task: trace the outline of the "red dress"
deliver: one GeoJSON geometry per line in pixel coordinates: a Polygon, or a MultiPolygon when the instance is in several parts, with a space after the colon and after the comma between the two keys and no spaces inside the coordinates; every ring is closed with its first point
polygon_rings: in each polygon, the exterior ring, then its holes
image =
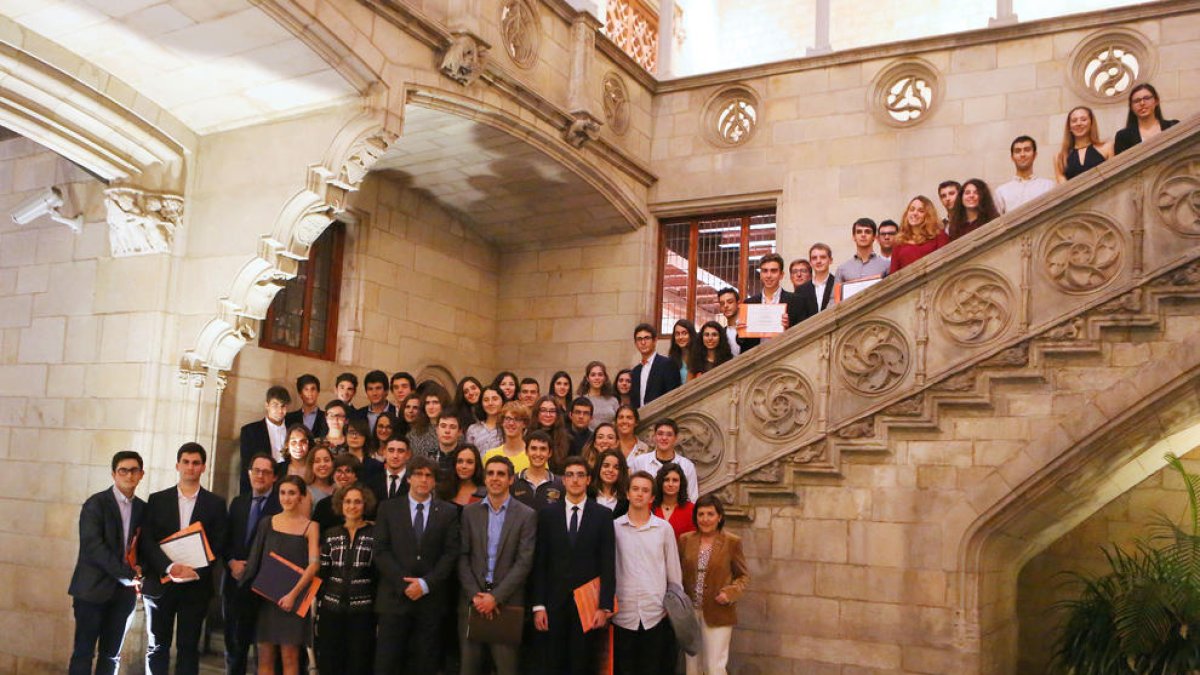
{"type": "Polygon", "coordinates": [[[922,244],[900,244],[895,246],[892,252],[891,263],[889,274],[893,274],[938,249],[948,244],[950,240],[944,231],[939,233],[935,238],[922,244]]]}
{"type": "MultiPolygon", "coordinates": [[[[696,529],[693,519],[694,503],[689,501],[685,504],[679,505],[672,511],[671,517],[667,520],[674,530],[677,539],[685,533],[695,531],[696,529]]],[[[653,510],[653,515],[664,519],[662,508],[656,506],[653,510]]]]}

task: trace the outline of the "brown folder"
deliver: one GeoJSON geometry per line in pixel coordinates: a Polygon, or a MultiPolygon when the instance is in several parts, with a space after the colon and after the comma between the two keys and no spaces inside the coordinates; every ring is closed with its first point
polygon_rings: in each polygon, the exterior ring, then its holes
{"type": "MultiPolygon", "coordinates": [[[[292,590],[303,575],[305,570],[274,552],[270,552],[263,559],[251,588],[256,593],[274,603],[292,590]]],[[[308,611],[322,582],[320,578],[314,578],[295,604],[292,611],[299,616],[304,617],[308,611]]]]}
{"type": "Polygon", "coordinates": [[[493,618],[489,618],[477,612],[473,606],[468,607],[468,620],[466,632],[466,639],[476,642],[515,646],[519,646],[522,640],[525,615],[524,607],[511,605],[499,606],[499,611],[493,618]]]}

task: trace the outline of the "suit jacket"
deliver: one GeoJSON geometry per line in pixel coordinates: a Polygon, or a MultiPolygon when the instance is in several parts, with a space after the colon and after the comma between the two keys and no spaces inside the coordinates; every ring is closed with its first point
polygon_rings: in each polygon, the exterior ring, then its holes
{"type": "Polygon", "coordinates": [[[270,437],[265,418],[244,425],[241,429],[239,438],[241,465],[240,470],[240,494],[245,494],[251,491],[248,473],[251,459],[255,454],[262,453],[272,456],[270,437]]]}
{"type": "MultiPolygon", "coordinates": [[[[76,563],[68,591],[71,596],[84,601],[96,603],[106,602],[121,589],[132,585],[136,572],[128,563],[126,557],[127,542],[123,541],[123,530],[120,509],[111,487],[89,497],[82,506],[79,522],[80,543],[76,563]]],[[[136,536],[143,522],[145,502],[135,496],[132,503],[129,531],[131,539],[136,536]]]]}
{"type": "MultiPolygon", "coordinates": [[[[247,528],[252,502],[252,492],[247,492],[234,498],[230,504],[228,512],[228,525],[226,529],[226,539],[222,548],[225,560],[247,560],[253,540],[254,530],[247,528]]],[[[282,511],[277,492],[273,490],[264,504],[260,518],[268,517],[277,514],[282,511]]]]}
{"type": "MultiPolygon", "coordinates": [[[[702,613],[706,624],[713,627],[736,625],[735,604],[750,581],[747,563],[742,550],[741,539],[736,535],[719,530],[713,543],[706,572],[702,603],[702,613]],[[731,604],[721,605],[716,602],[716,596],[723,590],[726,594],[731,604]]],[[[700,536],[698,532],[687,532],[680,537],[678,548],[681,562],[683,585],[689,597],[694,600],[700,545],[700,536]]]]}
{"type": "MultiPolygon", "coordinates": [[[[325,416],[325,411],[318,407],[316,411],[316,417],[311,431],[314,438],[324,438],[328,433],[328,427],[325,416]]],[[[285,414],[284,425],[289,428],[295,424],[302,424],[304,420],[303,410],[296,410],[285,414]]]]}
{"type": "MultiPolygon", "coordinates": [[[[139,545],[139,553],[144,572],[143,594],[152,598],[160,596],[171,583],[162,584],[160,579],[172,563],[158,542],[179,530],[178,487],[174,486],[150,495],[145,513],[143,532],[139,545]]],[[[189,524],[200,522],[204,528],[214,555],[221,559],[227,541],[228,517],[224,500],[206,489],[200,488],[189,524]]],[[[200,579],[178,586],[206,595],[213,590],[212,563],[207,567],[196,569],[200,579]]]]}
{"type": "Polygon", "coordinates": [[[378,614],[406,614],[412,612],[438,615],[449,607],[448,597],[450,590],[447,582],[454,573],[459,551],[460,536],[458,508],[453,505],[435,498],[430,502],[423,535],[419,543],[415,540],[409,498],[405,497],[384,501],[379,506],[375,528],[374,562],[381,575],[375,605],[378,614]],[[415,602],[404,594],[407,583],[405,577],[423,578],[430,592],[415,602]]]}
{"type": "MultiPolygon", "coordinates": [[[[493,576],[494,587],[491,592],[499,604],[523,606],[526,582],[533,566],[536,542],[537,524],[536,511],[510,496],[501,532],[493,576]]],[[[488,551],[488,526],[490,503],[486,497],[484,500],[464,507],[461,515],[462,543],[458,564],[458,574],[463,596],[468,602],[477,593],[483,591],[486,578],[488,551]]]]}
{"type": "Polygon", "coordinates": [[[568,535],[566,510],[568,502],[565,498],[538,511],[537,542],[531,588],[532,605],[545,607],[552,611],[565,611],[574,606],[574,589],[597,577],[601,579],[600,590],[600,608],[612,611],[615,588],[615,536],[613,526],[613,512],[591,499],[585,501],[580,525],[573,544],[568,535]]]}
{"type": "MultiPolygon", "coordinates": [[[[386,468],[381,472],[373,472],[358,481],[371,490],[379,503],[389,499],[388,494],[389,480],[386,468]]],[[[399,484],[399,496],[407,496],[409,489],[409,483],[410,473],[406,471],[399,484]]]]}
{"type": "MultiPolygon", "coordinates": [[[[370,405],[369,403],[359,408],[353,409],[349,415],[363,419],[369,419],[368,416],[370,405]]],[[[395,405],[389,399],[383,412],[388,412],[397,417],[402,419],[402,416],[395,405]]]]}
{"type": "MultiPolygon", "coordinates": [[[[797,294],[780,289],[779,302],[786,305],[786,310],[789,320],[789,326],[793,327],[812,314],[815,310],[810,313],[807,307],[797,294]]],[[[738,343],[743,352],[757,346],[761,343],[761,338],[739,338],[738,343]]],[[[761,292],[747,298],[743,304],[762,304],[763,296],[761,292]]]]}
{"type": "MultiPolygon", "coordinates": [[[[833,305],[833,292],[835,284],[834,274],[830,274],[823,290],[823,299],[820,310],[818,309],[815,286],[811,280],[800,286],[794,294],[800,299],[800,309],[804,319],[814,316],[820,311],[828,310],[833,305]]],[[[795,322],[790,325],[795,326],[799,322],[795,322]]]]}
{"type": "MultiPolygon", "coordinates": [[[[647,381],[645,403],[649,403],[655,399],[670,392],[681,385],[680,373],[679,368],[669,358],[656,353],[650,363],[650,373],[647,381]]],[[[641,377],[643,366],[640,362],[632,370],[632,387],[630,396],[633,407],[638,408],[641,404],[641,377]]]]}

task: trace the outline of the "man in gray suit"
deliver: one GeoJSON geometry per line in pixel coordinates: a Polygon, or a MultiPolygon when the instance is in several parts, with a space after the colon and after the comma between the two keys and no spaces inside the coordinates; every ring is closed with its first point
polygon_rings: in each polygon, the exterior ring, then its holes
{"type": "Polygon", "coordinates": [[[472,612],[501,621],[499,606],[523,606],[525,584],[532,567],[535,550],[537,520],[535,510],[511,497],[510,489],[514,481],[514,467],[507,457],[499,455],[488,459],[485,465],[486,500],[464,507],[461,518],[461,552],[458,567],[463,596],[459,604],[459,616],[461,655],[461,672],[465,675],[474,675],[483,671],[483,647],[488,646],[498,675],[517,675],[519,643],[487,645],[470,639],[467,634],[468,616],[472,612]]]}

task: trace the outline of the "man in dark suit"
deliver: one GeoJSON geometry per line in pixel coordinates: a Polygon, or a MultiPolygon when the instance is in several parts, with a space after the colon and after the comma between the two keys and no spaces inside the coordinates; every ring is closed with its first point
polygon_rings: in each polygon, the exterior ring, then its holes
{"type": "Polygon", "coordinates": [[[408,461],[409,495],[382,502],[379,507],[375,528],[374,562],[380,574],[375,609],[379,616],[375,671],[379,675],[392,675],[398,673],[435,673],[441,654],[441,629],[442,619],[453,600],[449,581],[456,568],[459,551],[459,521],[457,507],[432,497],[437,471],[436,464],[429,458],[418,456],[408,461]]]}
{"type": "Polygon", "coordinates": [[[122,644],[136,605],[137,589],[141,582],[142,573],[129,556],[130,549],[134,548],[143,520],[145,503],[133,494],[143,475],[143,463],[139,453],[121,450],[114,455],[111,462],[113,486],[89,497],[82,506],[79,523],[79,550],[68,593],[73,597],[75,625],[74,644],[69,666],[70,675],[84,675],[93,672],[93,657],[97,657],[94,673],[114,674],[119,666],[122,644]]]}
{"type": "Polygon", "coordinates": [[[391,403],[387,399],[389,381],[387,374],[379,370],[372,370],[364,377],[364,386],[368,404],[355,410],[355,415],[368,421],[368,428],[373,432],[375,424],[380,414],[387,412],[399,417],[399,410],[391,403]]]}
{"type": "Polygon", "coordinates": [[[285,427],[289,428],[296,424],[304,424],[310,431],[314,438],[324,438],[328,432],[328,426],[325,419],[325,411],[317,404],[320,391],[320,380],[312,374],[304,374],[297,378],[296,387],[301,404],[299,409],[286,414],[284,420],[285,427]]]}
{"type": "Polygon", "coordinates": [[[409,474],[407,468],[408,463],[412,456],[407,439],[400,437],[394,437],[389,439],[384,449],[384,471],[372,473],[361,480],[372,491],[379,502],[407,495],[409,491],[409,474]]]}
{"type": "MultiPolygon", "coordinates": [[[[511,496],[510,491],[515,478],[512,462],[501,454],[487,459],[484,474],[487,499],[464,507],[461,518],[462,547],[457,572],[463,594],[458,604],[461,659],[461,674],[476,675],[482,672],[485,643],[468,639],[467,628],[470,610],[485,617],[496,617],[501,606],[524,607],[524,593],[527,578],[532,568],[535,549],[537,524],[535,511],[511,496]]],[[[491,644],[490,651],[497,675],[517,675],[519,644],[491,644]]]]}
{"type": "Polygon", "coordinates": [[[286,428],[285,420],[287,407],[290,403],[290,396],[285,388],[280,386],[272,386],[267,391],[265,403],[265,418],[242,426],[239,438],[242,475],[239,494],[246,494],[250,489],[249,473],[250,459],[260,453],[269,455],[276,464],[285,458],[286,428]]]}
{"type": "Polygon", "coordinates": [[[225,648],[226,672],[240,675],[246,672],[249,649],[254,641],[255,624],[257,613],[257,597],[249,588],[241,588],[238,583],[244,572],[256,529],[261,519],[282,512],[277,493],[273,490],[275,479],[275,464],[269,454],[258,454],[249,459],[247,472],[251,490],[235,498],[230,504],[226,542],[223,548],[227,561],[222,587],[222,605],[225,628],[225,648]]]}
{"type": "Polygon", "coordinates": [[[639,408],[680,386],[681,382],[679,368],[668,358],[658,354],[656,350],[657,331],[650,323],[641,323],[634,330],[635,345],[641,357],[640,363],[631,370],[632,388],[630,393],[632,405],[639,408]]]}
{"type": "Polygon", "coordinates": [[[604,640],[604,627],[612,614],[615,585],[615,540],[612,511],[587,498],[587,488],[590,481],[588,467],[580,456],[566,458],[562,478],[566,493],[563,499],[542,509],[538,514],[537,542],[531,588],[535,628],[549,637],[543,651],[547,659],[545,672],[576,675],[596,672],[599,654],[604,640]],[[599,606],[591,620],[592,629],[584,634],[574,600],[574,590],[598,577],[600,579],[599,606]]]}
{"type": "Polygon", "coordinates": [[[175,672],[184,675],[197,673],[199,669],[199,643],[202,625],[214,590],[213,564],[195,569],[185,564],[171,561],[160,546],[161,540],[195,523],[201,524],[215,556],[219,557],[226,542],[228,518],[224,500],[199,485],[206,466],[206,451],[199,443],[189,442],[178,448],[176,468],[179,476],[178,485],[152,494],[147,503],[143,536],[139,548],[145,573],[143,596],[149,630],[149,637],[146,661],[149,673],[168,675],[172,637],[177,634],[177,663],[175,672]]]}
{"type": "MultiPolygon", "coordinates": [[[[799,324],[802,320],[815,313],[815,308],[810,312],[798,296],[783,289],[781,285],[783,274],[783,257],[776,253],[763,255],[759,262],[759,276],[763,291],[747,298],[744,304],[786,304],[783,326],[785,329],[799,324]]],[[[761,338],[743,338],[743,352],[761,344],[761,338]]]]}
{"type": "MultiPolygon", "coordinates": [[[[832,255],[830,246],[822,243],[817,243],[810,248],[809,259],[812,269],[812,273],[810,279],[796,289],[795,294],[799,298],[804,316],[801,320],[812,316],[833,306],[835,281],[834,276],[831,272],[832,255]]],[[[872,228],[875,223],[871,222],[872,228]]]]}

